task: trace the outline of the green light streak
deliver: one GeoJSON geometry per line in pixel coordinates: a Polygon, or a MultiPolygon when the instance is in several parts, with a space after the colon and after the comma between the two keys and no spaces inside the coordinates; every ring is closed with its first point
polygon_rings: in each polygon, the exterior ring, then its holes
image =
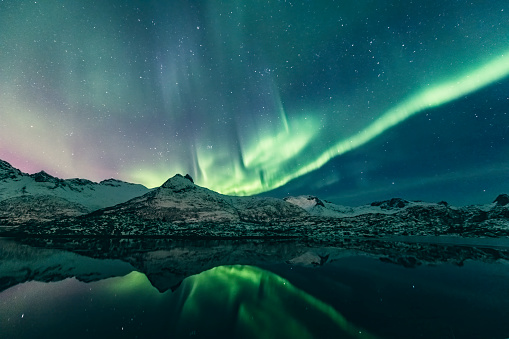
{"type": "Polygon", "coordinates": [[[275,135],[270,132],[262,133],[256,143],[248,143],[241,148],[242,158],[237,158],[226,148],[220,148],[212,152],[204,147],[198,148],[197,153],[198,164],[203,176],[197,181],[202,185],[224,194],[245,195],[257,193],[273,188],[273,184],[283,172],[288,172],[291,164],[296,159],[301,158],[305,149],[319,133],[318,123],[311,117],[296,119],[288,122],[282,106],[280,110],[281,126],[275,135]],[[219,167],[221,171],[217,171],[219,167]]]}
{"type": "MultiPolygon", "coordinates": [[[[250,135],[236,148],[229,143],[230,139],[226,137],[217,146],[209,147],[205,141],[194,146],[196,172],[186,171],[193,175],[196,183],[223,194],[240,195],[252,195],[272,190],[321,167],[334,158],[365,145],[389,129],[426,110],[446,104],[505,78],[509,75],[509,50],[477,67],[456,76],[452,76],[446,81],[429,85],[424,89],[417,92],[386,111],[374,121],[354,134],[325,145],[321,134],[323,131],[317,119],[322,112],[307,111],[305,115],[287,116],[278,92],[274,87],[272,91],[275,97],[273,104],[274,119],[279,120],[276,124],[272,123],[267,129],[255,129],[254,136],[250,135]]],[[[181,169],[186,167],[177,160],[155,169],[150,167],[139,169],[129,175],[135,182],[142,182],[150,187],[158,186],[175,173],[185,173],[181,169]]]]}
{"type": "Polygon", "coordinates": [[[316,160],[303,167],[294,174],[286,178],[283,184],[294,178],[309,172],[322,166],[331,159],[363,145],[372,140],[387,130],[393,127],[407,119],[430,108],[443,105],[480,89],[504,78],[509,75],[509,50],[508,53],[497,58],[483,65],[464,75],[441,84],[436,85],[413,96],[386,112],[378,119],[359,133],[345,140],[340,141],[320,155],[316,160]]]}
{"type": "Polygon", "coordinates": [[[110,278],[109,281],[110,283],[107,285],[109,293],[116,293],[120,294],[123,293],[127,293],[134,290],[141,291],[143,290],[149,293],[158,292],[151,284],[146,275],[140,272],[136,271],[132,271],[132,272],[122,277],[118,277],[110,278]]]}
{"type": "Polygon", "coordinates": [[[250,265],[236,265],[232,266],[219,266],[184,279],[179,287],[174,291],[168,290],[162,294],[152,285],[145,274],[138,272],[132,272],[122,277],[110,278],[93,283],[94,296],[105,301],[109,300],[116,305],[125,304],[125,308],[137,305],[148,311],[157,309],[158,314],[164,314],[167,320],[162,326],[171,337],[187,337],[191,332],[199,336],[215,333],[214,337],[248,338],[315,338],[326,337],[349,338],[375,338],[374,336],[351,323],[331,306],[317,299],[292,285],[289,281],[271,272],[250,265]]]}
{"type": "MultiPolygon", "coordinates": [[[[210,182],[208,186],[225,194],[249,195],[261,193],[281,186],[292,180],[319,168],[335,157],[360,147],[377,137],[384,132],[409,118],[430,108],[441,106],[478,90],[504,78],[509,75],[509,51],[472,70],[443,83],[437,84],[425,90],[419,92],[387,111],[371,124],[354,135],[339,141],[311,160],[291,170],[285,167],[288,157],[281,157],[282,154],[291,154],[295,157],[304,147],[306,143],[316,138],[317,130],[312,128],[307,131],[302,138],[292,133],[286,140],[266,138],[261,140],[257,146],[246,151],[245,158],[250,160],[258,157],[256,162],[248,162],[247,165],[258,165],[258,172],[263,171],[265,180],[263,181],[256,177],[248,176],[245,171],[228,182],[210,182]],[[295,145],[295,152],[291,153],[291,147],[295,145]],[[274,163],[272,159],[281,159],[274,163]]],[[[205,172],[212,170],[204,168],[205,172]]]]}
{"type": "Polygon", "coordinates": [[[292,134],[285,131],[274,136],[267,136],[262,139],[255,145],[245,151],[244,162],[244,166],[248,168],[262,168],[267,164],[282,163],[298,155],[310,141],[313,135],[312,133],[308,133],[292,134]]]}
{"type": "MultiPolygon", "coordinates": [[[[183,294],[179,296],[182,301],[179,318],[174,322],[180,326],[179,333],[188,333],[200,326],[196,319],[207,319],[218,313],[223,323],[216,324],[217,319],[202,327],[206,328],[211,325],[220,328],[225,326],[224,322],[232,321],[227,326],[231,326],[233,333],[229,332],[230,336],[248,338],[313,338],[325,335],[341,338],[374,338],[374,337],[350,323],[332,307],[293,286],[291,283],[275,274],[252,266],[234,265],[236,266],[221,266],[188,278],[183,283],[180,288],[183,294]]],[[[197,332],[203,333],[198,328],[197,332]]]]}

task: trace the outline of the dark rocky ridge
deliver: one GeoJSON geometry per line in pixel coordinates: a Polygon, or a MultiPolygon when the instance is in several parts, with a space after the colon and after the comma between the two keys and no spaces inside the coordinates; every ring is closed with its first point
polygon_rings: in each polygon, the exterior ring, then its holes
{"type": "Polygon", "coordinates": [[[507,206],[505,205],[509,204],[509,195],[507,194],[501,194],[493,201],[499,206],[507,206]]]}
{"type": "Polygon", "coordinates": [[[17,169],[13,167],[8,163],[2,160],[0,160],[0,180],[9,179],[14,179],[22,174],[22,172],[17,169]]]}
{"type": "Polygon", "coordinates": [[[384,201],[379,201],[371,203],[371,206],[378,206],[383,209],[403,208],[404,207],[408,205],[409,201],[399,198],[392,198],[392,199],[384,201]]]}

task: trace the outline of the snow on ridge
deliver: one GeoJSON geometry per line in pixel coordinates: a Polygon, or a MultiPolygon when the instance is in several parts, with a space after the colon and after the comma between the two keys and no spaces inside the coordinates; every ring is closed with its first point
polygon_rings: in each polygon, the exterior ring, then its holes
{"type": "Polygon", "coordinates": [[[0,160],[0,201],[16,197],[20,197],[29,195],[36,196],[53,196],[64,199],[72,203],[76,203],[82,205],[91,210],[97,209],[118,204],[151,191],[144,186],[139,184],[133,184],[113,179],[104,180],[99,183],[94,182],[87,179],[74,178],[70,179],[61,179],[53,176],[43,171],[33,174],[24,173],[18,170],[5,161],[0,160]]]}
{"type": "MultiPolygon", "coordinates": [[[[132,186],[136,186],[140,184],[136,184],[112,178],[109,179],[106,179],[99,182],[100,185],[113,186],[118,187],[124,185],[132,186]]],[[[85,179],[79,179],[82,180],[87,180],[85,179]]]]}
{"type": "Polygon", "coordinates": [[[170,189],[174,191],[174,192],[178,192],[187,190],[192,189],[196,186],[193,181],[191,177],[187,174],[185,177],[180,174],[176,174],[176,175],[169,179],[161,186],[160,185],[161,188],[170,189]]]}
{"type": "Polygon", "coordinates": [[[284,200],[288,202],[298,206],[306,210],[309,210],[318,205],[319,205],[319,201],[323,207],[323,203],[316,198],[316,197],[308,195],[300,195],[302,196],[284,198],[284,200]]]}
{"type": "MultiPolygon", "coordinates": [[[[433,203],[418,201],[409,201],[398,198],[393,198],[389,200],[381,201],[377,201],[370,204],[354,207],[339,205],[326,201],[321,200],[316,197],[308,195],[303,195],[301,196],[284,198],[284,200],[300,207],[304,209],[314,216],[335,218],[340,217],[354,217],[366,214],[394,214],[406,209],[414,207],[427,207],[441,205],[448,206],[446,202],[433,203]]],[[[494,204],[490,204],[488,210],[494,204]]],[[[449,208],[454,208],[456,207],[449,206],[449,208]]]]}
{"type": "MultiPolygon", "coordinates": [[[[498,213],[495,209],[503,209],[503,216],[509,215],[504,211],[509,210],[509,196],[501,195],[492,204],[460,208],[453,207],[444,202],[430,203],[395,198],[357,207],[337,205],[314,196],[306,195],[282,199],[254,197],[238,197],[225,195],[194,184],[191,177],[178,174],[168,180],[160,187],[150,190],[143,186],[113,179],[109,179],[96,183],[86,179],[60,179],[52,176],[43,171],[30,175],[20,172],[5,162],[0,162],[0,201],[7,205],[7,199],[17,197],[32,197],[34,201],[44,201],[44,195],[64,199],[49,201],[43,206],[46,210],[52,207],[64,210],[67,215],[84,213],[79,207],[71,204],[79,204],[92,211],[108,207],[105,211],[93,215],[115,218],[116,212],[121,217],[125,216],[129,218],[134,215],[141,220],[159,221],[165,223],[174,221],[191,222],[267,222],[285,220],[303,220],[311,215],[325,219],[358,217],[387,219],[387,215],[393,215],[396,219],[415,215],[419,217],[428,213],[447,216],[465,213],[478,219],[487,218],[479,211],[498,213]]],[[[21,204],[19,208],[26,208],[25,200],[18,200],[21,204]]]]}
{"type": "Polygon", "coordinates": [[[141,196],[132,199],[124,203],[99,211],[97,215],[111,216],[118,215],[126,215],[146,220],[166,222],[186,222],[190,223],[207,222],[215,222],[219,223],[230,222],[269,222],[273,220],[280,220],[308,216],[307,212],[299,207],[284,201],[283,199],[262,197],[241,197],[225,195],[194,184],[191,177],[178,174],[168,180],[161,186],[141,196]]]}

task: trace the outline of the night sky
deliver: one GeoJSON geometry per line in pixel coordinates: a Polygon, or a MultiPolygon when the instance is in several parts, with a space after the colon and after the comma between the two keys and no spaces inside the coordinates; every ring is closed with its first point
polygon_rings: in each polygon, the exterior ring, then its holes
{"type": "Polygon", "coordinates": [[[199,185],[227,194],[264,194],[274,196],[313,194],[340,204],[356,205],[397,196],[412,200],[445,201],[455,204],[489,203],[500,193],[509,193],[509,5],[506,0],[476,1],[433,0],[403,1],[350,0],[344,1],[215,1],[27,1],[0,1],[0,158],[29,174],[42,170],[62,178],[79,177],[98,181],[112,177],[154,188],[176,173],[189,173],[199,185]]]}

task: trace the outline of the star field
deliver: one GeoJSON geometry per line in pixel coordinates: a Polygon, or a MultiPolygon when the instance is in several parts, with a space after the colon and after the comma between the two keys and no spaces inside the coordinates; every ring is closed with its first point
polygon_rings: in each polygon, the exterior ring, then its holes
{"type": "Polygon", "coordinates": [[[166,2],[154,1],[50,1],[0,1],[0,158],[27,172],[45,171],[61,178],[80,177],[98,181],[111,177],[155,187],[176,173],[190,173],[198,184],[226,194],[315,194],[338,203],[358,204],[398,195],[408,199],[436,200],[449,199],[453,204],[483,203],[508,190],[509,112],[509,9],[505,1],[434,1],[392,2],[370,1],[238,1],[166,2]]]}

